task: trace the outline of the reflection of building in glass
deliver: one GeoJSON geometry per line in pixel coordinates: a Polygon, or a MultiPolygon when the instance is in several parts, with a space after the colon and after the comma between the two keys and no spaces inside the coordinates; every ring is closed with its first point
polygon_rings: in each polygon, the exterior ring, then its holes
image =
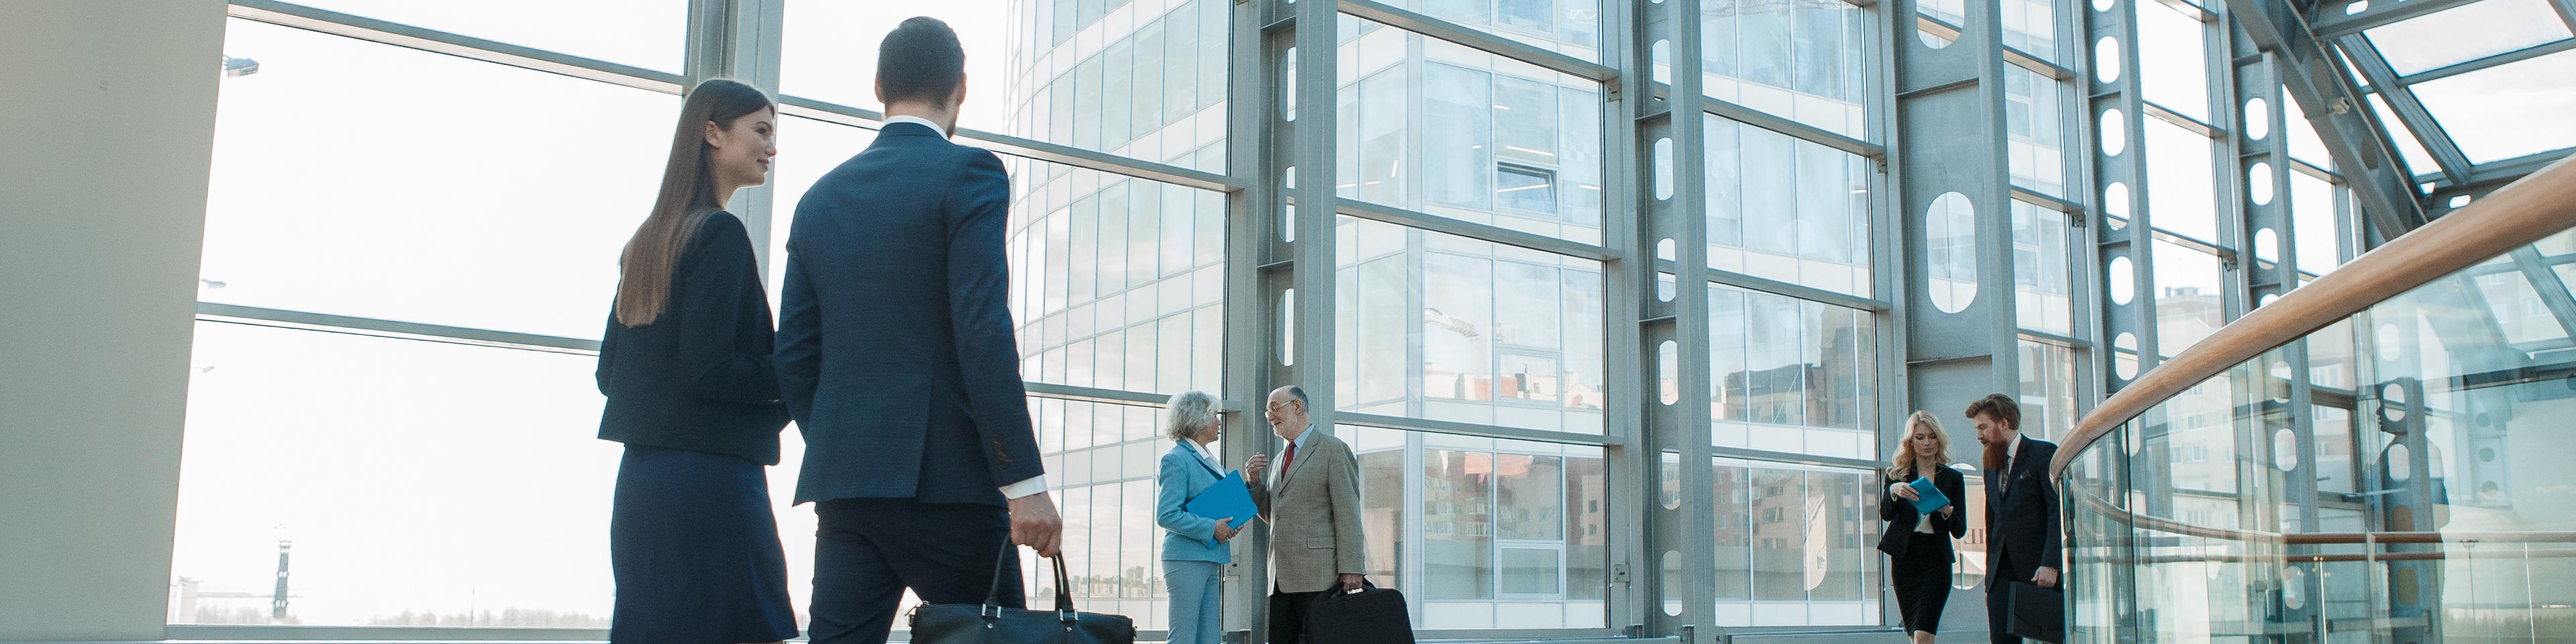
{"type": "Polygon", "coordinates": [[[1421,627],[1437,629],[1496,628],[1583,628],[1604,626],[1607,580],[1607,470],[1600,449],[1349,426],[1342,426],[1339,433],[1352,442],[1362,463],[1366,530],[1370,540],[1369,567],[1375,583],[1405,590],[1421,627]]]}
{"type": "Polygon", "coordinates": [[[1856,458],[1875,458],[1875,331],[1871,313],[1777,295],[1716,286],[1710,288],[1713,385],[1710,402],[1717,446],[1856,458]]]}
{"type": "Polygon", "coordinates": [[[1877,524],[1875,472],[1722,459],[1717,462],[1712,500],[1716,505],[1717,522],[1711,535],[1716,544],[1718,616],[1722,623],[1750,626],[1869,623],[1879,609],[1879,586],[1870,536],[1877,524]]]}
{"type": "MultiPolygon", "coordinates": [[[[1007,156],[1013,175],[1014,200],[1007,244],[1024,377],[1031,381],[1137,392],[1217,391],[1226,226],[1223,194],[1007,156]]],[[[1014,0],[1005,86],[1012,109],[1007,134],[1214,172],[1224,172],[1229,3],[1223,0],[1144,3],[1060,0],[1014,0]]],[[[1152,517],[1157,459],[1174,444],[1160,436],[1160,417],[1153,408],[1034,398],[1031,407],[1065,524],[1073,596],[1087,609],[1129,615],[1144,629],[1161,629],[1167,616],[1158,549],[1163,533],[1152,517]]],[[[1053,579],[1026,565],[1032,597],[1051,592],[1053,579]]]]}

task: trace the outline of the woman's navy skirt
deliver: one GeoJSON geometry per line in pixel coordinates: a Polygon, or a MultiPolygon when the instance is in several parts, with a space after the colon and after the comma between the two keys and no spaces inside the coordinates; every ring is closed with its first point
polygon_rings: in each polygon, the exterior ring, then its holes
{"type": "Polygon", "coordinates": [[[799,635],[787,590],[785,562],[762,465],[738,457],[686,450],[629,445],[625,451],[615,488],[610,531],[610,548],[616,591],[609,641],[621,644],[727,644],[781,641],[799,635]]]}

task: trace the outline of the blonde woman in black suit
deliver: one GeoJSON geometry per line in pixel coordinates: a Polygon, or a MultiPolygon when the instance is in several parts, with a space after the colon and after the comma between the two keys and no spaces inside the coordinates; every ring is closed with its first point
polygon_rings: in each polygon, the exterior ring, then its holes
{"type": "Polygon", "coordinates": [[[1964,476],[1946,464],[1951,462],[1950,440],[1932,414],[1918,410],[1908,418],[1906,436],[1884,475],[1885,485],[1880,505],[1881,520],[1888,521],[1877,547],[1890,556],[1890,569],[1903,624],[1913,644],[1931,644],[1950,590],[1950,569],[1955,557],[1951,540],[1964,534],[1965,522],[1957,501],[1964,498],[1964,476]],[[1914,502],[1923,496],[1910,483],[1923,477],[1931,480],[1935,488],[1951,502],[1928,513],[1919,512],[1914,502]]]}

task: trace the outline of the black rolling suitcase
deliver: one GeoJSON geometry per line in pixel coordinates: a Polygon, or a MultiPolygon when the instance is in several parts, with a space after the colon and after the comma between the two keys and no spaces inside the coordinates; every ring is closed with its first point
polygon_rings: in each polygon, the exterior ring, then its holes
{"type": "Polygon", "coordinates": [[[1378,588],[1366,583],[1359,592],[1332,591],[1319,596],[1307,611],[1306,640],[1312,644],[1414,644],[1406,601],[1398,590],[1378,588]]]}

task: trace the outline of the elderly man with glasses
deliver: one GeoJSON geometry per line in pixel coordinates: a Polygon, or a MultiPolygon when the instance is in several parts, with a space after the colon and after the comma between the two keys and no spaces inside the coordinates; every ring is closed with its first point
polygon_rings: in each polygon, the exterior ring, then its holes
{"type": "Polygon", "coordinates": [[[1294,644],[1304,638],[1306,609],[1321,593],[1361,589],[1365,556],[1360,516],[1361,504],[1359,466],[1349,446],[1334,437],[1313,431],[1308,415],[1308,398],[1301,388],[1288,385],[1270,393],[1265,416],[1275,434],[1287,442],[1275,477],[1265,476],[1267,454],[1256,454],[1246,462],[1246,482],[1263,519],[1272,525],[1270,544],[1274,586],[1270,599],[1269,643],[1294,644]]]}

